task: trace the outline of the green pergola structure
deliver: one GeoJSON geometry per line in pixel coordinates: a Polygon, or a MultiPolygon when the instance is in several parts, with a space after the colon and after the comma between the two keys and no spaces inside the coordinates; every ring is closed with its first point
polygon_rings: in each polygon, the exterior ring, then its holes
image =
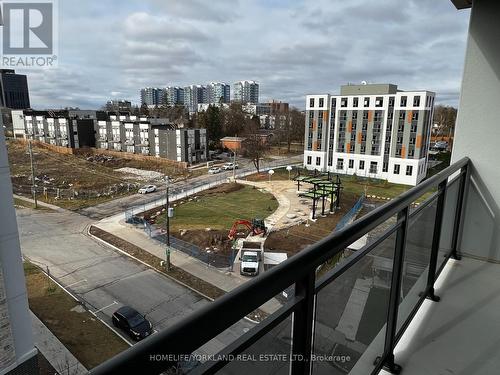
{"type": "Polygon", "coordinates": [[[329,173],[318,173],[315,170],[314,175],[298,175],[293,178],[297,183],[297,190],[300,191],[301,184],[309,184],[313,187],[304,192],[300,192],[298,196],[312,199],[313,203],[312,210],[312,220],[316,218],[317,203],[321,200],[322,206],[321,215],[325,216],[325,201],[328,196],[330,199],[330,213],[333,213],[335,209],[339,209],[340,205],[341,189],[342,191],[341,181],[338,175],[333,175],[329,173]]]}

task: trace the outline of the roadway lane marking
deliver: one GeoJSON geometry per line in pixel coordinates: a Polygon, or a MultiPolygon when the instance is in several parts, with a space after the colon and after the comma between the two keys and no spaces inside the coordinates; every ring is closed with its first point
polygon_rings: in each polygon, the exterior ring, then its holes
{"type": "Polygon", "coordinates": [[[79,284],[83,282],[87,282],[87,279],[82,279],[84,280],[77,281],[68,285],[66,285],[67,288],[79,284]]]}
{"type": "Polygon", "coordinates": [[[95,311],[94,312],[96,315],[99,311],[100,312],[116,304],[118,304],[117,300],[116,302],[115,300],[114,302],[110,304],[95,311]]]}

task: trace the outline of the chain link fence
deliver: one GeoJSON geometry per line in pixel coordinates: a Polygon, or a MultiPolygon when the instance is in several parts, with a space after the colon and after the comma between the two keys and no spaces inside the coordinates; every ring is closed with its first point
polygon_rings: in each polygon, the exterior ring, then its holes
{"type": "MultiPolygon", "coordinates": [[[[125,208],[125,218],[127,223],[135,225],[142,228],[148,236],[166,246],[166,234],[164,228],[160,228],[144,219],[142,215],[147,211],[155,208],[159,208],[166,205],[166,197],[162,198],[153,197],[142,199],[141,203],[125,208]]],[[[170,237],[171,249],[180,251],[205,263],[209,266],[232,270],[237,251],[233,249],[231,255],[219,254],[215,252],[212,248],[203,249],[196,245],[171,236],[170,237]]],[[[185,199],[190,196],[231,181],[233,174],[217,174],[209,176],[199,181],[185,181],[172,184],[169,190],[169,198],[170,202],[175,202],[176,200],[185,199]]],[[[292,162],[288,159],[280,160],[261,162],[260,172],[264,172],[273,169],[284,168],[290,165],[302,164],[302,162],[292,162]]],[[[243,168],[235,171],[235,177],[240,179],[257,172],[254,166],[243,168]]]]}

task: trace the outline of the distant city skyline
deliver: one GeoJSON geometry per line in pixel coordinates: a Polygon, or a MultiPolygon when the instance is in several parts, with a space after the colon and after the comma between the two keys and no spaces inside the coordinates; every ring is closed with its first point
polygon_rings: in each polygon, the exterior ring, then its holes
{"type": "Polygon", "coordinates": [[[66,0],[59,3],[60,24],[59,57],[58,67],[44,70],[17,69],[20,74],[27,74],[32,108],[79,107],[84,109],[98,108],[109,100],[122,99],[138,103],[138,89],[145,87],[154,87],[172,84],[182,87],[198,82],[222,81],[232,84],[240,80],[251,79],[259,82],[261,101],[277,98],[303,109],[305,95],[313,93],[335,93],[339,85],[364,81],[374,83],[393,82],[403,89],[429,89],[436,92],[436,103],[457,105],[464,57],[469,10],[457,14],[451,2],[435,2],[428,0],[387,0],[375,3],[364,0],[346,2],[326,0],[309,3],[304,0],[284,1],[221,0],[215,3],[208,3],[197,0],[186,2],[148,0],[138,3],[125,3],[112,0],[105,2],[81,2],[66,0]]]}

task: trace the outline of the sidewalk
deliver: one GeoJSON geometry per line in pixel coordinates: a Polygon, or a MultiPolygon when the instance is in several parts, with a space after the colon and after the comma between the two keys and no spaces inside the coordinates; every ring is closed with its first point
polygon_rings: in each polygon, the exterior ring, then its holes
{"type": "MultiPolygon", "coordinates": [[[[49,208],[57,212],[66,212],[66,210],[57,206],[50,204],[44,202],[40,200],[37,200],[37,204],[40,206],[49,208]]],[[[23,196],[18,196],[20,195],[13,194],[13,197],[30,203],[33,204],[34,204],[34,200],[32,198],[28,198],[23,196]]]]}
{"type": "Polygon", "coordinates": [[[87,374],[88,370],[82,365],[44,324],[31,312],[32,318],[33,332],[35,345],[38,349],[57,372],[64,374],[87,374]]]}
{"type": "MultiPolygon", "coordinates": [[[[228,271],[209,266],[205,263],[178,250],[171,252],[171,258],[172,264],[197,277],[213,285],[226,292],[230,291],[251,279],[239,275],[236,263],[233,272],[228,271]]],[[[149,237],[143,230],[137,229],[132,225],[126,224],[124,218],[118,221],[116,216],[104,219],[93,225],[121,238],[162,259],[165,259],[165,247],[149,237]]],[[[278,301],[273,299],[264,304],[260,309],[269,314],[271,314],[282,306],[278,301]]]]}

